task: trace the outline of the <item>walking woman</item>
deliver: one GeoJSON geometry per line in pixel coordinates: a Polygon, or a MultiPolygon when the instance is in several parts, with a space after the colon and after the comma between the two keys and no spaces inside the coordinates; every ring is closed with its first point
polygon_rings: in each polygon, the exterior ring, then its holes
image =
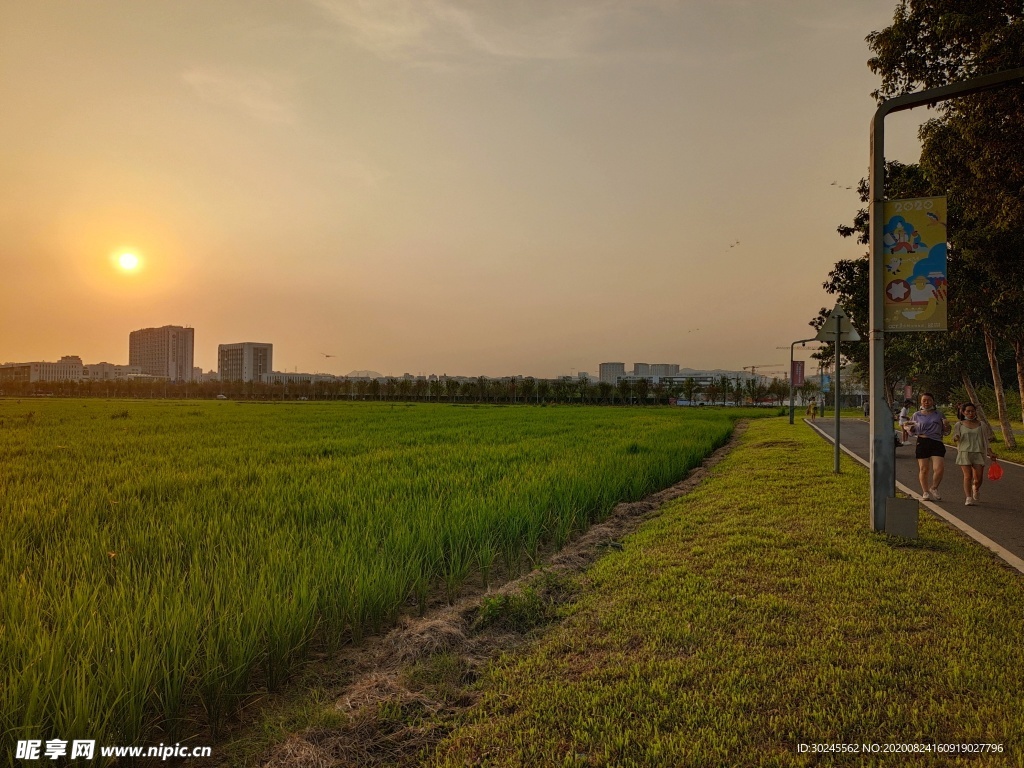
{"type": "Polygon", "coordinates": [[[901,431],[901,444],[906,444],[909,440],[909,434],[907,426],[910,420],[911,412],[914,405],[913,400],[909,399],[905,399],[903,406],[899,412],[898,421],[901,431]]]}
{"type": "Polygon", "coordinates": [[[920,398],[919,410],[912,415],[907,425],[909,432],[917,437],[916,449],[915,453],[919,468],[919,481],[922,492],[921,500],[941,500],[939,489],[944,473],[944,458],[946,450],[942,440],[944,435],[950,434],[951,427],[943,415],[936,410],[934,396],[930,393],[923,393],[920,398]]]}
{"type": "Polygon", "coordinates": [[[960,466],[963,474],[963,486],[966,499],[964,505],[971,506],[978,502],[980,489],[983,480],[986,457],[995,459],[995,454],[990,450],[989,443],[995,438],[991,426],[979,420],[977,414],[977,407],[971,403],[965,403],[963,407],[963,419],[956,424],[953,430],[953,441],[957,447],[956,464],[960,466]]]}

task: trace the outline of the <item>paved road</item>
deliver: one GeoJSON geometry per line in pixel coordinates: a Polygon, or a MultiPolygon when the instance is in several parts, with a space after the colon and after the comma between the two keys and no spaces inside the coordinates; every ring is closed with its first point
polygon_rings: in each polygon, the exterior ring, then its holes
{"type": "MultiPolygon", "coordinates": [[[[978,506],[965,506],[961,470],[955,463],[956,449],[948,444],[945,465],[945,475],[940,488],[942,500],[921,503],[997,552],[1020,570],[1024,564],[1024,467],[1000,461],[1005,475],[998,481],[984,480],[978,506]],[[989,543],[993,543],[1010,554],[1009,559],[989,543]]],[[[843,419],[840,428],[840,445],[867,463],[869,455],[870,436],[868,422],[858,419],[843,419]]],[[[896,485],[903,491],[920,499],[920,490],[913,442],[896,449],[896,485]]],[[[831,443],[834,439],[834,420],[819,418],[812,424],[831,443]]]]}

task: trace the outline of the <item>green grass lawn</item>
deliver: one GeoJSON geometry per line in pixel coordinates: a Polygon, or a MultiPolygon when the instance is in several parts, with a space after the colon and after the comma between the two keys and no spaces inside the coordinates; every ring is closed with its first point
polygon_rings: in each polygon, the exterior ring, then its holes
{"type": "Polygon", "coordinates": [[[736,449],[697,490],[672,504],[576,580],[577,596],[559,621],[538,635],[526,649],[504,655],[476,683],[480,702],[458,716],[449,734],[422,759],[427,765],[662,766],[774,765],[1024,765],[1024,576],[923,511],[918,542],[911,542],[869,532],[868,472],[844,455],[841,475],[832,475],[832,451],[803,424],[776,419],[752,423],[736,449]],[[937,752],[910,755],[808,754],[797,751],[799,744],[903,744],[990,743],[1004,751],[961,758],[937,752]]]}

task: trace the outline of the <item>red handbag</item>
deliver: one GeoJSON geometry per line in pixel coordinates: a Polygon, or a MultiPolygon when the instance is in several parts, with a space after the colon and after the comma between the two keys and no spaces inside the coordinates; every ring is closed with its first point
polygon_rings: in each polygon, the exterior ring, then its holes
{"type": "Polygon", "coordinates": [[[1003,476],[1003,470],[996,460],[992,458],[988,471],[988,479],[993,481],[998,480],[1003,476]]]}

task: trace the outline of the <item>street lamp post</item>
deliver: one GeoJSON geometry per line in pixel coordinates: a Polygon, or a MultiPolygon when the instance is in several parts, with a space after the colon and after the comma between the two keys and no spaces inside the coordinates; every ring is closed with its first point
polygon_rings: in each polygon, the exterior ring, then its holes
{"type": "Polygon", "coordinates": [[[895,497],[895,458],[893,449],[892,416],[884,391],[884,302],[885,272],[883,260],[884,146],[884,120],[888,114],[1000,87],[1013,82],[1024,81],[1024,67],[974,78],[963,82],[900,96],[883,102],[877,109],[871,121],[870,161],[869,170],[870,229],[869,262],[870,310],[869,318],[870,334],[869,353],[871,460],[870,470],[871,498],[871,529],[877,531],[885,531],[887,500],[895,497]]]}

